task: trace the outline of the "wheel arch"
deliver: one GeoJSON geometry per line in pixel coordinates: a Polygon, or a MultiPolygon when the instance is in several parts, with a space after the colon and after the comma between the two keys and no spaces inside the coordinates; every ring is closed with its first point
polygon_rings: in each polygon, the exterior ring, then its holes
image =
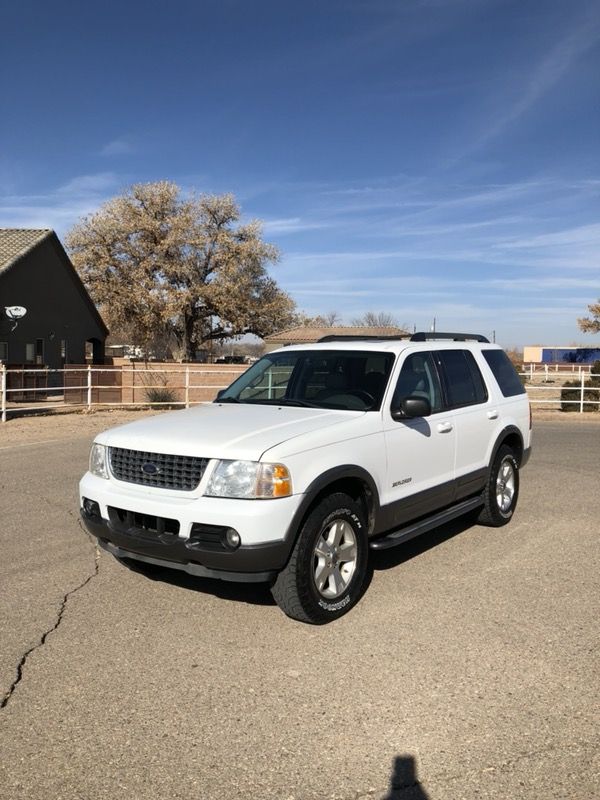
{"type": "Polygon", "coordinates": [[[524,443],[523,436],[518,427],[511,425],[504,428],[498,436],[494,445],[489,461],[490,469],[496,457],[498,450],[504,445],[510,446],[515,454],[518,466],[521,466],[524,454],[524,443]]]}
{"type": "Polygon", "coordinates": [[[365,469],[356,465],[341,465],[326,471],[315,479],[308,487],[301,503],[294,515],[287,530],[286,537],[292,548],[306,518],[315,506],[325,497],[337,492],[345,493],[364,507],[368,536],[373,532],[379,508],[379,493],[372,477],[365,469]]]}

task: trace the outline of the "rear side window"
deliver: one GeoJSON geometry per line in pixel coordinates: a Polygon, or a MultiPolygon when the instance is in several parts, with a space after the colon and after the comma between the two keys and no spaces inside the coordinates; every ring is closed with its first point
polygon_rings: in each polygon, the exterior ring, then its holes
{"type": "Polygon", "coordinates": [[[443,369],[448,406],[452,408],[483,403],[487,401],[487,390],[480,371],[473,356],[469,351],[461,350],[445,350],[436,352],[438,359],[443,369]]]}
{"type": "Polygon", "coordinates": [[[490,368],[499,386],[503,396],[508,397],[524,394],[526,391],[511,361],[503,350],[483,350],[482,353],[490,368]]]}

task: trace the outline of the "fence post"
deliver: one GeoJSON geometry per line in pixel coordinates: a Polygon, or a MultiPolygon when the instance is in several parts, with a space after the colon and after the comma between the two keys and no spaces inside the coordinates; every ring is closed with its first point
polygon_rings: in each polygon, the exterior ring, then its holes
{"type": "Polygon", "coordinates": [[[1,420],[3,423],[6,422],[6,392],[7,386],[6,367],[5,363],[1,365],[0,381],[1,403],[1,420]]]}
{"type": "Polygon", "coordinates": [[[92,378],[91,365],[88,364],[87,369],[87,405],[88,409],[91,409],[92,401],[92,378]]]}
{"type": "Polygon", "coordinates": [[[190,376],[190,372],[189,365],[186,365],[185,374],[185,407],[189,409],[189,394],[190,382],[189,380],[190,376]]]}
{"type": "Polygon", "coordinates": [[[582,371],[580,374],[581,385],[580,394],[580,407],[579,412],[582,413],[584,412],[584,403],[585,381],[585,376],[582,371]]]}

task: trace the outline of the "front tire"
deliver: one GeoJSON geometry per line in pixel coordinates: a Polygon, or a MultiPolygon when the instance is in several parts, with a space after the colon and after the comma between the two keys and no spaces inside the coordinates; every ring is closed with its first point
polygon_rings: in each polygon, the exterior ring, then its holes
{"type": "Polygon", "coordinates": [[[519,467],[513,451],[508,445],[502,445],[499,449],[491,466],[487,484],[483,494],[484,506],[478,518],[478,523],[494,527],[499,527],[508,523],[511,519],[517,504],[519,492],[519,467]]]}
{"type": "Polygon", "coordinates": [[[339,618],[353,607],[360,598],[366,577],[368,556],[368,540],[363,510],[360,505],[344,493],[335,493],[324,499],[311,511],[303,525],[288,564],[279,574],[271,590],[275,600],[287,616],[300,621],[315,624],[323,624],[339,618]]]}

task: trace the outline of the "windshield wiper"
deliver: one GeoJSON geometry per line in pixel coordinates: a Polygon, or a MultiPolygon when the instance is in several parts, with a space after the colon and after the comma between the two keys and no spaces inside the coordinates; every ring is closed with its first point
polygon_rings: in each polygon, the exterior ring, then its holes
{"type": "Polygon", "coordinates": [[[216,399],[214,402],[219,403],[239,403],[244,402],[233,396],[228,396],[230,397],[224,397],[216,399]]]}
{"type": "Polygon", "coordinates": [[[284,406],[288,406],[312,408],[318,407],[313,404],[303,400],[288,398],[281,398],[277,399],[266,399],[247,401],[257,404],[264,404],[284,406]]]}

